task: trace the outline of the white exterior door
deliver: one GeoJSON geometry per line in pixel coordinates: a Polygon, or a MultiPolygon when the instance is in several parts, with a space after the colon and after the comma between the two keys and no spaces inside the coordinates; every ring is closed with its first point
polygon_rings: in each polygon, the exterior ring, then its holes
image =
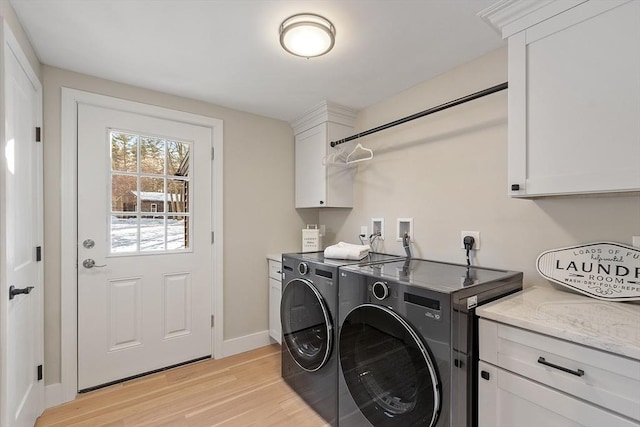
{"type": "Polygon", "coordinates": [[[42,237],[42,147],[40,142],[36,142],[36,128],[41,124],[41,87],[14,39],[0,20],[0,33],[3,37],[2,65],[4,70],[3,95],[4,112],[3,145],[0,170],[0,257],[1,286],[0,307],[0,425],[10,427],[33,426],[36,419],[44,409],[44,386],[42,378],[43,352],[43,271],[39,256],[42,237]]]}
{"type": "Polygon", "coordinates": [[[78,107],[78,390],[86,390],[166,367],[211,355],[212,273],[211,211],[212,189],[212,128],[80,103],[78,107]]]}

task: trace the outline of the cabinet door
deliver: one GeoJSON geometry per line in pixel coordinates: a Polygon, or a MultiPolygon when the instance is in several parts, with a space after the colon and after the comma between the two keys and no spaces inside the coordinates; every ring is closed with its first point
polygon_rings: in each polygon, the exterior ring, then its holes
{"type": "Polygon", "coordinates": [[[271,278],[269,280],[269,335],[279,343],[281,343],[281,333],[280,312],[281,290],[281,281],[271,278]]]}
{"type": "Polygon", "coordinates": [[[519,190],[509,190],[512,196],[529,196],[563,194],[596,193],[640,190],[640,1],[612,1],[589,1],[531,27],[509,38],[509,185],[519,185],[519,190]]]}
{"type": "Polygon", "coordinates": [[[282,277],[282,263],[279,261],[275,261],[271,259],[269,259],[268,264],[269,273],[269,277],[270,277],[279,281],[281,281],[282,277]]]}
{"type": "Polygon", "coordinates": [[[325,205],[326,201],[326,169],[322,162],[323,157],[326,155],[327,145],[327,124],[320,124],[295,136],[295,202],[296,208],[315,207],[320,207],[325,205]]]}
{"type": "Polygon", "coordinates": [[[479,375],[478,396],[478,427],[531,427],[550,426],[577,427],[581,426],[590,427],[615,426],[624,427],[638,427],[639,424],[610,412],[520,376],[480,361],[478,371],[479,375]]]}

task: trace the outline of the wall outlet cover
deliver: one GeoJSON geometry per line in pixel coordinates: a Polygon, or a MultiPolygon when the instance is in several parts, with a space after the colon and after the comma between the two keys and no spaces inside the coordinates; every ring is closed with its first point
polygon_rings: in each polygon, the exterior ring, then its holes
{"type": "Polygon", "coordinates": [[[460,241],[460,245],[461,249],[465,249],[464,245],[464,241],[463,241],[465,236],[472,236],[474,239],[474,243],[473,250],[479,250],[480,248],[480,232],[476,231],[461,231],[460,241]]]}
{"type": "Polygon", "coordinates": [[[396,241],[402,242],[405,232],[409,235],[411,243],[414,241],[413,226],[413,218],[397,218],[397,232],[396,241]]]}
{"type": "Polygon", "coordinates": [[[380,233],[379,234],[378,239],[380,240],[384,240],[385,235],[384,224],[384,218],[371,218],[371,226],[372,234],[380,233]]]}

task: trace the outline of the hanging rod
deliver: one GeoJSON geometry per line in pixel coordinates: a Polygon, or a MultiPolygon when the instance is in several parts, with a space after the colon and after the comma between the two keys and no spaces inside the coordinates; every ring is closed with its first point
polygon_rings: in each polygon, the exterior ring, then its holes
{"type": "Polygon", "coordinates": [[[437,112],[486,96],[503,90],[508,88],[508,82],[497,85],[474,93],[457,99],[428,109],[374,128],[368,130],[330,143],[331,147],[332,147],[381,131],[431,114],[437,112]]]}

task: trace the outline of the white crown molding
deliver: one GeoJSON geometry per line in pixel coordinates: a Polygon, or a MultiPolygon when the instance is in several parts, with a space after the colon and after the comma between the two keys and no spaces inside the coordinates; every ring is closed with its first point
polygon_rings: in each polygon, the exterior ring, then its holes
{"type": "Polygon", "coordinates": [[[554,0],[526,1],[528,0],[501,0],[496,3],[477,13],[477,15],[487,22],[491,26],[501,32],[504,27],[516,21],[538,9],[547,5],[554,0]]]}
{"type": "Polygon", "coordinates": [[[503,38],[506,38],[529,27],[569,9],[588,0],[501,0],[493,5],[479,12],[477,16],[481,17],[486,22],[501,33],[503,38]]]}
{"type": "Polygon", "coordinates": [[[296,135],[306,130],[323,123],[330,122],[336,123],[352,127],[354,127],[357,114],[356,110],[325,100],[315,106],[300,117],[292,121],[291,125],[296,135]]]}

